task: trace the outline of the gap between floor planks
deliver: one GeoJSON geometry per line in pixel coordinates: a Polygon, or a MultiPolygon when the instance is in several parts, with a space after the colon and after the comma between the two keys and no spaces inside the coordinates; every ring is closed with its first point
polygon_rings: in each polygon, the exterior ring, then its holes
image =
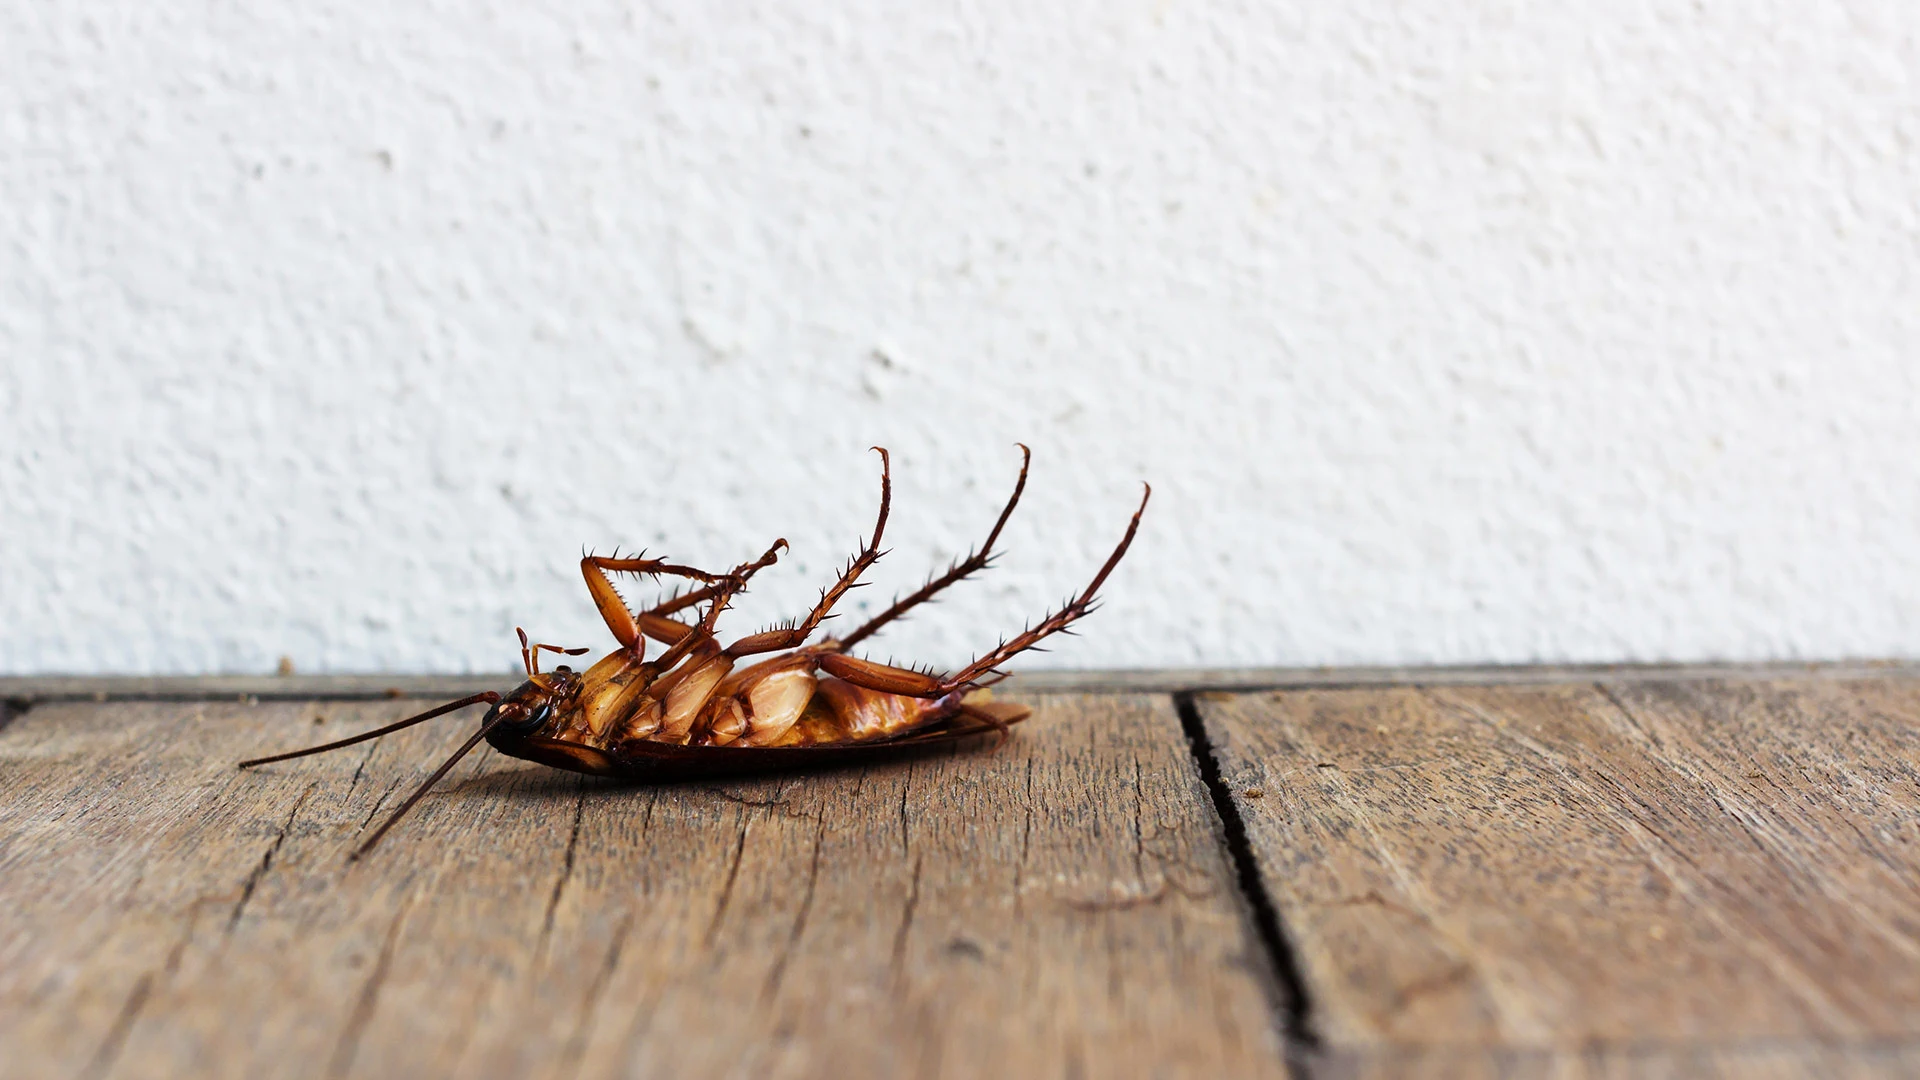
{"type": "Polygon", "coordinates": [[[1721,1074],[1911,1075],[1920,1065],[1920,680],[1885,677],[1283,691],[1264,695],[1199,695],[1194,703],[1225,789],[1307,995],[1294,1034],[1312,1046],[1313,1072],[1330,1075],[1462,1074],[1716,1075],[1721,1074]]]}

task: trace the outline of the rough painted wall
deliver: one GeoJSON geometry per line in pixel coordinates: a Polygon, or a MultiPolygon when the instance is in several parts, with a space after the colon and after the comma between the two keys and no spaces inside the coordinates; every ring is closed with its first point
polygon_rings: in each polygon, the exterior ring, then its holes
{"type": "Polygon", "coordinates": [[[871,523],[879,442],[896,452],[894,549],[852,610],[879,605],[986,530],[1027,440],[1036,468],[1002,568],[876,645],[876,652],[951,665],[1077,586],[1116,538],[1144,477],[1157,489],[1141,539],[1083,634],[1036,663],[1069,666],[1823,657],[1920,654],[1920,6],[1896,0],[1850,4],[1217,4],[744,5],[475,4],[217,5],[158,0],[62,5],[3,0],[0,35],[0,671],[261,672],[285,653],[304,671],[510,668],[516,622],[554,642],[605,644],[574,565],[583,546],[637,546],[722,565],[786,535],[794,550],[728,621],[737,631],[803,607],[871,523]]]}

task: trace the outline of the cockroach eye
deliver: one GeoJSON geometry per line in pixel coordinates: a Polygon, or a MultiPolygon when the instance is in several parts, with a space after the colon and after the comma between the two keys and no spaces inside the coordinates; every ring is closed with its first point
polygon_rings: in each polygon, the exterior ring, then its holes
{"type": "Polygon", "coordinates": [[[523,735],[535,730],[547,720],[551,713],[551,699],[543,699],[536,705],[529,705],[526,701],[510,698],[495,706],[482,720],[482,729],[497,725],[497,729],[508,734],[523,735]]]}
{"type": "Polygon", "coordinates": [[[549,717],[551,712],[551,701],[543,701],[522,721],[516,723],[509,721],[501,725],[515,733],[529,732],[543,725],[549,717]]]}

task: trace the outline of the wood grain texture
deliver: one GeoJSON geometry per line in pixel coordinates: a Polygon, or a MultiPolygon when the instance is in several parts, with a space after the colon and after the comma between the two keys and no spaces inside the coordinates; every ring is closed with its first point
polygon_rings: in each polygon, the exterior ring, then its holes
{"type": "Polygon", "coordinates": [[[1901,1076],[1920,1074],[1920,682],[1896,668],[1820,667],[1788,678],[1754,669],[1544,683],[1517,672],[1485,672],[1486,683],[1367,684],[1372,672],[1281,692],[1192,698],[1220,785],[1208,791],[1169,699],[1120,693],[1032,697],[1040,712],[1004,746],[968,746],[883,766],[724,783],[624,787],[488,755],[468,760],[364,863],[345,853],[478,719],[451,718],[330,755],[237,772],[234,759],[359,731],[420,708],[360,686],[349,701],[0,702],[0,1077],[446,1073],[511,1076],[941,1074],[1277,1075],[1284,1070],[1276,960],[1297,966],[1309,1007],[1290,1060],[1306,1076],[1901,1076]],[[1268,954],[1249,930],[1235,873],[1277,912],[1288,955],[1268,954]]]}
{"type": "Polygon", "coordinates": [[[1036,697],[1036,714],[1005,746],[968,746],[880,767],[714,785],[621,786],[484,754],[468,760],[366,861],[345,860],[358,835],[432,768],[475,718],[432,723],[337,753],[238,772],[239,757],[356,731],[409,712],[406,702],[43,704],[16,718],[0,737],[0,1077],[494,1074],[498,1076],[961,1074],[1279,1075],[1282,1056],[1265,959],[1247,932],[1217,824],[1170,702],[1156,697],[1036,697]]]}
{"type": "Polygon", "coordinates": [[[1309,1022],[1324,1044],[1315,1070],[1329,1075],[1509,1075],[1912,1074],[1920,1052],[1920,682],[1817,678],[1768,682],[1688,681],[1601,685],[1306,691],[1203,698],[1196,703],[1313,1006],[1309,1022]]]}

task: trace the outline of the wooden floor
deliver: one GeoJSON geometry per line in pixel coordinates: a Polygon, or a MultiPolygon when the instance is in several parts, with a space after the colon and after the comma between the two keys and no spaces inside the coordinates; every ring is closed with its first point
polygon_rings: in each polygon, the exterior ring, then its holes
{"type": "MultiPolygon", "coordinates": [[[[368,824],[430,770],[476,718],[428,724],[347,751],[238,772],[237,758],[339,736],[420,710],[418,699],[384,697],[382,680],[0,681],[0,1076],[615,1076],[638,1075],[1486,1076],[1920,1075],[1920,674],[1906,667],[1789,669],[1195,673],[1030,677],[1009,692],[1037,710],[1013,739],[880,767],[726,783],[622,787],[488,754],[472,756],[367,860],[345,858],[368,824]]],[[[399,682],[398,693],[465,692],[470,679],[399,682]]]]}

